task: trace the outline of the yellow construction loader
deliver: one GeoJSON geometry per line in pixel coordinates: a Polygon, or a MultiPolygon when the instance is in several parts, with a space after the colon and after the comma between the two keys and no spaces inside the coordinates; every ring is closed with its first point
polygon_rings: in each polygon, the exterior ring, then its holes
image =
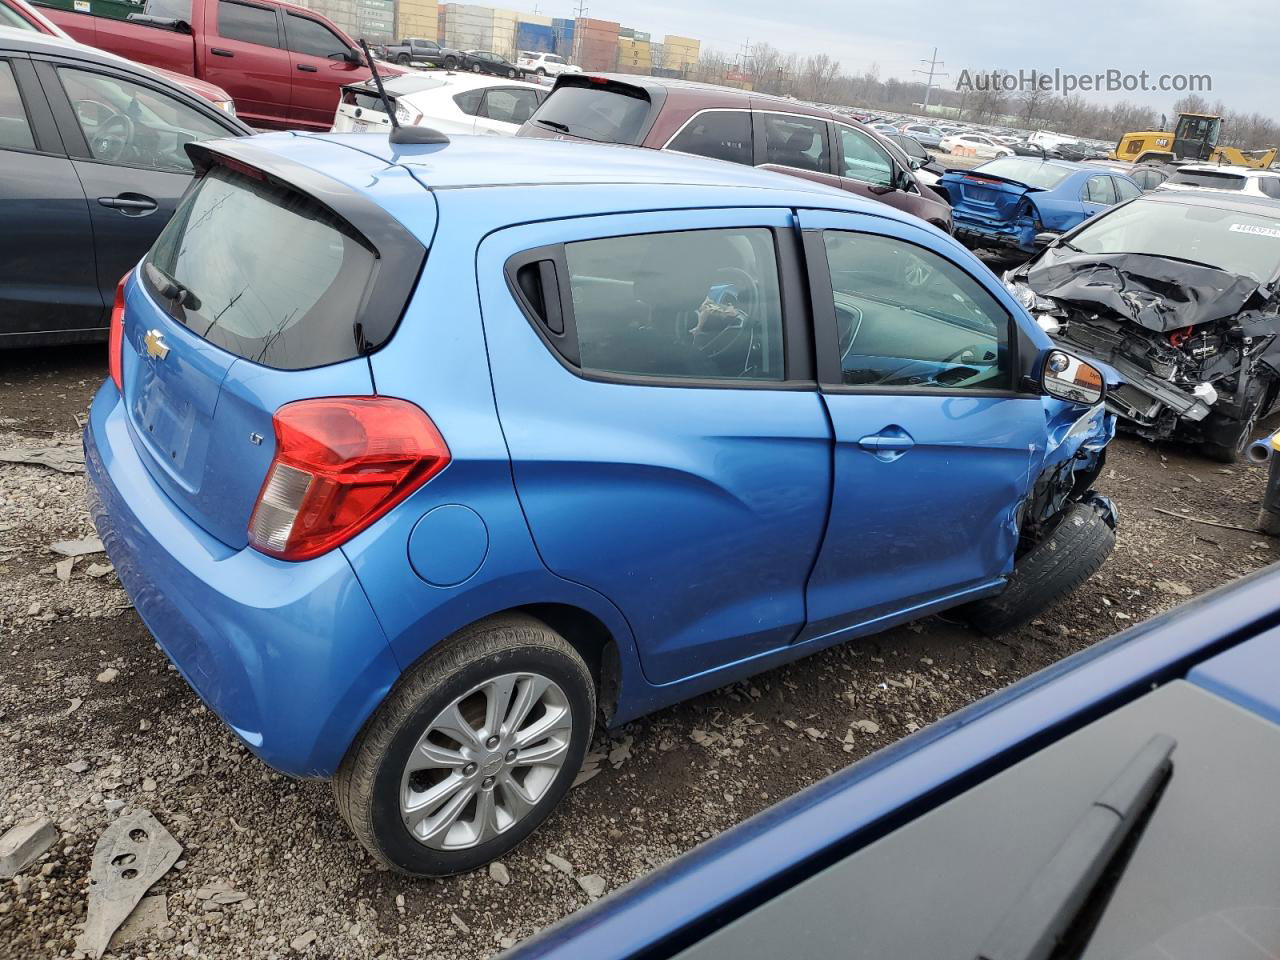
{"type": "Polygon", "coordinates": [[[1174,131],[1146,131],[1124,133],[1111,155],[1112,159],[1137,163],[1155,161],[1187,160],[1243,166],[1266,170],[1277,160],[1277,147],[1271,147],[1265,150],[1243,151],[1238,148],[1218,145],[1222,126],[1222,118],[1216,115],[1185,113],[1179,115],[1174,131]]]}

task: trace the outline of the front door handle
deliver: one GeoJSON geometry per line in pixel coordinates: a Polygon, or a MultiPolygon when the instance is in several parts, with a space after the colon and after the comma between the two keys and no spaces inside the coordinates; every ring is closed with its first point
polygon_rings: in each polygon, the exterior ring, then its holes
{"type": "Polygon", "coordinates": [[[915,445],[915,441],[906,430],[896,425],[890,425],[875,434],[863,437],[857,442],[861,448],[873,454],[877,459],[887,463],[897,460],[915,445]]]}
{"type": "Polygon", "coordinates": [[[318,72],[317,68],[314,66],[306,64],[297,64],[297,70],[305,72],[315,73],[318,72]]]}
{"type": "Polygon", "coordinates": [[[232,51],[222,48],[218,48],[210,47],[210,53],[215,56],[232,58],[236,55],[232,51]]]}
{"type": "Polygon", "coordinates": [[[135,193],[123,193],[114,197],[100,197],[96,200],[101,206],[116,209],[126,216],[144,216],[156,210],[158,206],[157,201],[150,197],[135,193]]]}

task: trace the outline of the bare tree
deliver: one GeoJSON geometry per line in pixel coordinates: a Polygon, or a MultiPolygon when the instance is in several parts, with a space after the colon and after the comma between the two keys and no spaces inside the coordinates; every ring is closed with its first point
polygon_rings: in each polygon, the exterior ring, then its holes
{"type": "Polygon", "coordinates": [[[825,103],[832,84],[839,73],[840,63],[823,53],[806,57],[802,71],[802,86],[808,99],[825,103]]]}

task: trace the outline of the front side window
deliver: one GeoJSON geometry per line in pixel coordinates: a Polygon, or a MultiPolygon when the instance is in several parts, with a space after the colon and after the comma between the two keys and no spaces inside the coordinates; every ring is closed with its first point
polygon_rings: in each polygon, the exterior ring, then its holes
{"type": "Polygon", "coordinates": [[[218,34],[224,38],[265,46],[281,47],[275,11],[270,8],[235,2],[231,0],[218,0],[218,34]]]}
{"type": "Polygon", "coordinates": [[[842,231],[825,231],[824,240],[834,293],[841,380],[847,386],[953,390],[962,389],[1010,389],[1012,381],[1009,345],[1011,318],[992,295],[965,270],[928,250],[894,238],[842,231]]]}
{"type": "Polygon", "coordinates": [[[1086,183],[1083,199],[1087,202],[1106,205],[1111,205],[1117,202],[1112,179],[1108,176],[1095,176],[1088,179],[1086,183]]]}
{"type": "Polygon", "coordinates": [[[59,68],[58,73],[75,112],[93,158],[100,161],[174,172],[191,172],[192,166],[184,148],[185,143],[229,136],[230,131],[194,108],[154,89],[116,77],[73,68],[59,68]]]}
{"type": "Polygon", "coordinates": [[[565,247],[580,366],[589,371],[684,379],[783,380],[783,328],[777,265],[772,232],[763,228],[736,228],[616,237],[569,243],[565,247]]]}
{"type": "Polygon", "coordinates": [[[0,60],[0,149],[34,150],[35,146],[34,139],[12,68],[8,61],[0,60]]]}
{"type": "Polygon", "coordinates": [[[823,120],[768,113],[763,113],[758,116],[764,122],[766,163],[825,173],[830,172],[830,158],[826,124],[823,120]]]}
{"type": "Polygon", "coordinates": [[[839,132],[843,159],[842,176],[877,186],[891,186],[894,181],[893,165],[888,155],[868,136],[860,131],[840,125],[839,132]]]}
{"type": "Polygon", "coordinates": [[[751,123],[751,114],[747,111],[714,110],[701,113],[690,120],[668,145],[667,149],[748,165],[752,164],[751,123]]]}
{"type": "Polygon", "coordinates": [[[539,105],[535,90],[520,88],[490,88],[484,98],[483,115],[490,119],[508,123],[521,124],[530,118],[539,105]]]}
{"type": "Polygon", "coordinates": [[[303,55],[327,58],[335,54],[342,55],[351,53],[350,48],[328,28],[317,21],[290,13],[286,19],[286,34],[289,49],[303,55]]]}

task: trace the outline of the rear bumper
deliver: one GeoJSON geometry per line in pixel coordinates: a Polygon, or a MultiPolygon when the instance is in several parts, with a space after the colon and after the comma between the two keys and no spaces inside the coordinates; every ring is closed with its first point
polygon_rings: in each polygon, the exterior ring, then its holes
{"type": "Polygon", "coordinates": [[[989,222],[966,216],[960,210],[953,207],[954,235],[959,239],[977,244],[1010,248],[1033,254],[1037,249],[1034,244],[1035,230],[1033,225],[1025,225],[989,222]]]}
{"type": "Polygon", "coordinates": [[[91,515],[116,571],[146,626],[194,690],[262,760],[286,775],[331,777],[363,723],[396,681],[400,671],[379,622],[341,549],[303,563],[284,563],[249,549],[235,550],[208,535],[185,515],[152,480],[133,443],[118,392],[108,380],[94,399],[84,437],[91,515]]]}

